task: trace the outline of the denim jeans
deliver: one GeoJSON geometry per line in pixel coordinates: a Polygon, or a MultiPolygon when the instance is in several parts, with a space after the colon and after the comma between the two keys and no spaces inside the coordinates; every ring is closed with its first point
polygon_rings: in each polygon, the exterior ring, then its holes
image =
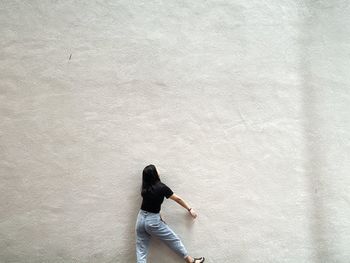
{"type": "Polygon", "coordinates": [[[188,254],[183,244],[177,235],[169,227],[164,221],[162,221],[159,213],[151,213],[140,209],[137,219],[136,226],[136,249],[137,263],[146,263],[148,254],[151,237],[156,237],[161,240],[176,253],[184,258],[188,256],[188,254]]]}

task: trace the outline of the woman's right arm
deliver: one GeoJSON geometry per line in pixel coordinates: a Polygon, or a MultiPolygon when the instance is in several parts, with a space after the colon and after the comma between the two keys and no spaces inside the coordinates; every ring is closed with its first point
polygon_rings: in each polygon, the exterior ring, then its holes
{"type": "Polygon", "coordinates": [[[175,194],[174,194],[169,197],[169,198],[176,202],[183,207],[188,210],[192,217],[195,218],[197,217],[197,213],[195,212],[193,208],[192,208],[179,196],[175,194]]]}

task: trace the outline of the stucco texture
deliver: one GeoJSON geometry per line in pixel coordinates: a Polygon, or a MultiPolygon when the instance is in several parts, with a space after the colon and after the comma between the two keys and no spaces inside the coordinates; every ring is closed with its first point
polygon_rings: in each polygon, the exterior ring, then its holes
{"type": "MultiPolygon", "coordinates": [[[[302,0],[142,1],[99,1],[1,0],[0,8],[0,262],[12,263],[63,262],[135,262],[135,221],[141,203],[140,190],[142,169],[149,164],[155,164],[163,181],[197,210],[199,217],[193,221],[185,210],[172,201],[166,200],[161,208],[164,219],[182,239],[191,255],[206,257],[206,262],[318,263],[323,262],[350,263],[350,117],[350,3],[345,0],[302,0]]],[[[169,263],[182,262],[181,258],[155,239],[150,250],[149,263],[169,263]]]]}

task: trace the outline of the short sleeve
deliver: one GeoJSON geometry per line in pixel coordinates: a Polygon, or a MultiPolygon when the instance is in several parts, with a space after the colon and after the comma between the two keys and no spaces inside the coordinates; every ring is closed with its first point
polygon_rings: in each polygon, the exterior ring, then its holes
{"type": "Polygon", "coordinates": [[[169,197],[173,195],[173,191],[166,185],[164,184],[163,188],[163,192],[164,196],[168,199],[169,197]]]}

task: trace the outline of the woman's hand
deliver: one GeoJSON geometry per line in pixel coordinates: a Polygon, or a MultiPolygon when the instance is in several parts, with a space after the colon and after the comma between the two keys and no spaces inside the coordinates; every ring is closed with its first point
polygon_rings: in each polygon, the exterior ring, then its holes
{"type": "Polygon", "coordinates": [[[189,211],[190,215],[195,219],[198,215],[197,214],[193,208],[192,207],[189,211]]]}
{"type": "Polygon", "coordinates": [[[197,213],[191,208],[190,207],[183,199],[175,194],[172,194],[169,198],[175,201],[183,207],[189,211],[190,215],[194,218],[198,217],[197,216],[197,213]]]}

